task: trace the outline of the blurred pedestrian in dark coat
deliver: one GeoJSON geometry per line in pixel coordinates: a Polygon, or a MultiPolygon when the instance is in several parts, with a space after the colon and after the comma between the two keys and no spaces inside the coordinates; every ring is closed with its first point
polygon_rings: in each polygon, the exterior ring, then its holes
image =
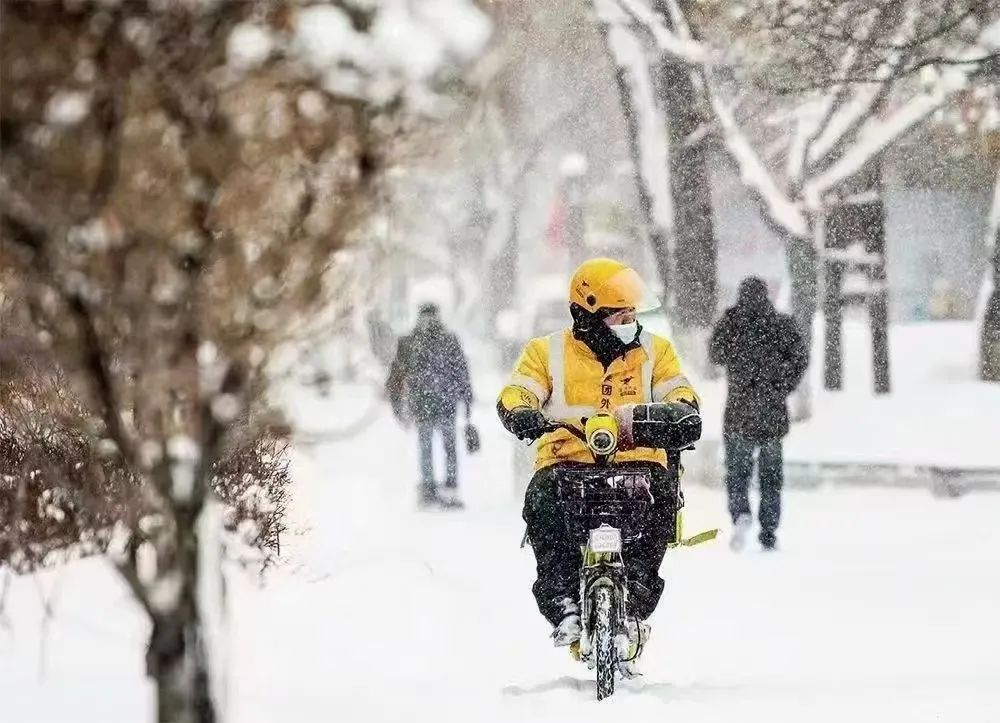
{"type": "Polygon", "coordinates": [[[783,456],[782,441],[789,431],[787,399],[802,379],[808,364],[808,351],[791,317],[777,312],[769,299],[765,282],[751,276],[741,283],[737,303],[725,312],[712,333],[709,354],[712,362],[725,368],[728,381],[728,390],[723,432],[726,462],[726,480],[730,513],[734,524],[734,533],[730,543],[734,549],[742,549],[751,523],[749,488],[756,454],[761,495],[758,519],[760,526],[759,540],[764,549],[774,549],[781,512],[781,492],[783,484],[783,456]]]}
{"type": "Polygon", "coordinates": [[[437,306],[425,303],[420,308],[417,323],[412,333],[400,339],[386,384],[386,391],[396,417],[401,420],[412,419],[416,427],[420,446],[421,498],[424,503],[440,502],[448,506],[461,506],[457,493],[458,474],[456,417],[459,406],[464,407],[467,421],[470,415],[473,395],[467,361],[458,338],[443,325],[437,306]],[[446,460],[446,475],[443,487],[438,487],[434,478],[433,441],[435,433],[442,438],[446,460]]]}

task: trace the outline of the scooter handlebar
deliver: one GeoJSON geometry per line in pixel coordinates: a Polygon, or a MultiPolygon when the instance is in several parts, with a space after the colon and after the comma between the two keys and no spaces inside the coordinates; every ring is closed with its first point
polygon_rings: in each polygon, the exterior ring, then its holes
{"type": "MultiPolygon", "coordinates": [[[[549,419],[544,431],[546,434],[561,430],[564,430],[569,432],[582,441],[586,443],[586,436],[584,432],[568,422],[549,419]]],[[[586,420],[582,420],[584,424],[586,420]]]]}

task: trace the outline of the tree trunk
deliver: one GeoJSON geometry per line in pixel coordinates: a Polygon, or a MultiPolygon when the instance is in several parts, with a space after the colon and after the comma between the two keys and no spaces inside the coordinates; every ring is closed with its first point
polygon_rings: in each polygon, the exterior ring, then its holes
{"type": "MultiPolygon", "coordinates": [[[[633,44],[620,35],[612,37],[612,33],[632,33],[621,26],[604,26],[605,40],[614,66],[644,224],[663,288],[662,296],[671,313],[676,340],[688,364],[703,371],[707,368],[707,336],[716,312],[716,249],[707,163],[707,150],[704,144],[689,145],[688,140],[699,128],[702,120],[697,111],[697,94],[692,81],[690,67],[664,55],[651,70],[641,49],[637,52],[633,44]],[[665,158],[655,157],[660,145],[654,141],[665,124],[667,138],[665,158]],[[656,129],[644,129],[642,121],[657,116],[656,129]],[[674,243],[671,250],[669,227],[673,222],[674,243]],[[651,168],[659,164],[659,174],[651,168]],[[665,112],[667,121],[659,114],[665,112]]],[[[657,11],[668,25],[672,23],[667,7],[658,5],[657,11]]]]}
{"type": "Polygon", "coordinates": [[[981,346],[980,363],[981,379],[985,381],[1000,382],[1000,229],[995,233],[992,258],[992,288],[987,298],[983,313],[981,332],[981,346]]]}
{"type": "Polygon", "coordinates": [[[621,22],[615,12],[607,13],[607,4],[594,0],[594,10],[601,22],[599,26],[610,63],[614,69],[617,84],[641,218],[643,235],[650,246],[662,288],[659,298],[667,304],[673,288],[670,241],[672,216],[668,171],[668,151],[663,118],[656,101],[646,48],[641,40],[635,36],[635,29],[621,22]]]}
{"type": "Polygon", "coordinates": [[[634,184],[636,189],[644,231],[653,254],[658,276],[662,285],[661,299],[665,300],[669,298],[672,285],[672,269],[668,230],[656,222],[652,196],[642,173],[643,161],[639,122],[634,104],[633,93],[625,67],[617,66],[615,74],[623,116],[625,123],[634,184]]]}
{"type": "Polygon", "coordinates": [[[985,300],[982,317],[980,348],[980,378],[985,381],[1000,382],[1000,172],[998,172],[986,241],[988,245],[992,242],[992,253],[991,284],[985,300]]]}
{"type": "MultiPolygon", "coordinates": [[[[673,303],[671,307],[678,343],[687,362],[703,372],[708,368],[707,349],[708,333],[717,313],[717,241],[714,233],[713,210],[706,143],[689,141],[705,121],[698,109],[698,94],[694,86],[690,67],[670,56],[663,56],[654,71],[656,93],[667,119],[671,195],[673,200],[673,303]]],[[[662,3],[657,3],[657,9],[663,21],[673,29],[673,24],[669,11],[662,3]]],[[[688,4],[682,0],[682,8],[688,4]]]]}
{"type": "Polygon", "coordinates": [[[153,611],[151,636],[147,656],[147,671],[156,686],[158,723],[215,723],[216,715],[211,695],[207,652],[197,597],[199,580],[197,512],[190,509],[181,509],[176,512],[173,549],[159,553],[157,578],[148,594],[153,611]],[[171,589],[175,584],[180,586],[179,593],[171,589]],[[168,597],[175,604],[163,604],[168,597]]]}
{"type": "Polygon", "coordinates": [[[874,390],[876,394],[886,394],[891,391],[889,342],[888,333],[888,293],[883,262],[874,272],[873,279],[877,285],[869,302],[869,316],[872,345],[872,357],[874,390]]]}
{"type": "Polygon", "coordinates": [[[486,304],[489,334],[495,334],[497,327],[497,317],[503,310],[512,307],[517,290],[519,247],[520,242],[519,223],[524,197],[524,186],[523,179],[519,179],[516,186],[510,189],[510,197],[493,220],[488,233],[491,238],[502,233],[502,241],[485,244],[488,252],[484,255],[485,275],[489,282],[487,289],[488,300],[486,304]]]}
{"type": "Polygon", "coordinates": [[[878,156],[870,162],[861,175],[862,188],[875,193],[875,199],[870,203],[861,205],[858,210],[863,232],[864,250],[868,253],[878,257],[878,263],[869,269],[869,290],[868,305],[872,352],[872,366],[874,390],[875,394],[887,394],[891,391],[888,327],[889,322],[888,297],[889,293],[886,258],[887,253],[884,198],[882,188],[882,158],[878,156]]]}
{"type": "Polygon", "coordinates": [[[841,391],[843,382],[843,351],[842,336],[844,301],[842,293],[843,264],[826,262],[824,272],[823,301],[824,317],[824,365],[823,370],[824,388],[833,391],[841,391]]]}
{"type": "Polygon", "coordinates": [[[715,319],[717,298],[716,292],[717,246],[714,231],[710,181],[707,166],[707,146],[703,143],[689,144],[687,140],[701,125],[702,119],[696,109],[697,98],[688,66],[668,59],[661,62],[656,70],[657,92],[666,114],[670,153],[669,157],[671,189],[674,213],[674,311],[677,324],[685,328],[710,326],[715,319]]]}
{"type": "Polygon", "coordinates": [[[847,304],[867,306],[872,347],[872,375],[875,393],[881,394],[890,392],[890,363],[888,341],[888,291],[885,257],[886,248],[885,215],[881,186],[881,161],[877,157],[840,190],[846,198],[829,211],[826,221],[824,248],[844,251],[858,244],[869,259],[832,264],[838,268],[836,272],[829,268],[827,277],[836,283],[835,288],[826,288],[827,365],[825,377],[827,389],[841,388],[840,329],[842,322],[842,307],[847,304]],[[844,271],[865,275],[866,288],[863,294],[853,293],[845,297],[839,283],[844,271]],[[829,346],[836,341],[837,349],[829,346]]]}
{"type": "MultiPolygon", "coordinates": [[[[818,296],[818,260],[814,239],[788,236],[785,239],[786,256],[791,284],[790,311],[811,358],[813,320],[816,312],[818,296]]],[[[793,421],[801,421],[811,417],[811,384],[808,372],[790,399],[790,411],[793,421]]]]}

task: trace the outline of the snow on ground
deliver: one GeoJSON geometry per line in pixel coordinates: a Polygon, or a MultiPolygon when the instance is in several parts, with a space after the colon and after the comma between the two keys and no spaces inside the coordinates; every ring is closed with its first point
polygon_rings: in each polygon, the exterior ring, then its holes
{"type": "MultiPolygon", "coordinates": [[[[529,591],[534,569],[530,551],[517,549],[522,531],[508,445],[485,400],[477,412],[486,442],[481,456],[463,462],[468,511],[414,512],[416,443],[384,413],[357,438],[300,452],[295,462],[296,492],[284,563],[261,579],[241,573],[230,576],[232,669],[229,723],[415,721],[575,721],[591,719],[597,710],[610,720],[745,721],[878,721],[994,723],[1000,719],[1000,615],[1000,496],[983,494],[942,501],[924,492],[827,489],[789,492],[779,554],[731,554],[723,541],[668,556],[663,569],[669,588],[653,620],[653,636],[643,661],[646,675],[597,707],[591,673],[551,646],[529,591]]],[[[13,581],[0,627],[0,694],[4,723],[130,723],[149,720],[150,692],[141,675],[145,622],[103,563],[94,559],[35,577],[13,581]],[[51,601],[52,616],[42,634],[40,597],[51,601]]],[[[717,490],[689,488],[687,526],[692,530],[724,524],[724,504],[717,490]]]]}
{"type": "MultiPolygon", "coordinates": [[[[364,391],[355,397],[336,387],[328,400],[294,402],[318,438],[356,421],[370,425],[356,437],[299,451],[295,464],[296,496],[283,564],[262,578],[235,571],[230,577],[232,655],[229,722],[443,720],[574,721],[594,711],[592,675],[548,644],[546,626],[533,608],[531,553],[516,547],[522,533],[510,445],[494,420],[486,388],[477,415],[485,436],[484,454],[464,462],[466,513],[414,512],[415,444],[364,391]]],[[[879,720],[991,722],[1000,720],[1000,618],[994,614],[1000,598],[1000,495],[979,494],[951,501],[912,491],[826,489],[788,493],[781,553],[732,555],[723,542],[669,555],[663,569],[669,584],[644,661],[645,680],[628,684],[606,705],[616,715],[696,721],[879,720]]],[[[0,689],[5,721],[104,723],[147,721],[151,694],[142,672],[146,623],[119,582],[101,560],[89,560],[38,576],[13,580],[0,614],[0,689]]],[[[893,327],[894,394],[880,399],[870,393],[864,329],[848,325],[845,393],[818,393],[815,420],[795,428],[789,442],[789,459],[997,464],[998,388],[974,382],[974,327],[960,323],[893,327]]],[[[687,523],[691,530],[724,524],[724,503],[716,490],[689,488],[687,523]]],[[[702,384],[709,429],[718,427],[723,393],[719,385],[702,384]]]]}

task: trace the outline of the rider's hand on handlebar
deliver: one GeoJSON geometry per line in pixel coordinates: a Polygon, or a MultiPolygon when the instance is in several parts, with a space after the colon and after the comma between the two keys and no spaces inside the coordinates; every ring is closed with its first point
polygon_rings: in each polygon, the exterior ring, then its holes
{"type": "Polygon", "coordinates": [[[540,411],[525,407],[511,410],[509,418],[509,429],[518,439],[534,441],[550,430],[551,424],[540,411]]]}

